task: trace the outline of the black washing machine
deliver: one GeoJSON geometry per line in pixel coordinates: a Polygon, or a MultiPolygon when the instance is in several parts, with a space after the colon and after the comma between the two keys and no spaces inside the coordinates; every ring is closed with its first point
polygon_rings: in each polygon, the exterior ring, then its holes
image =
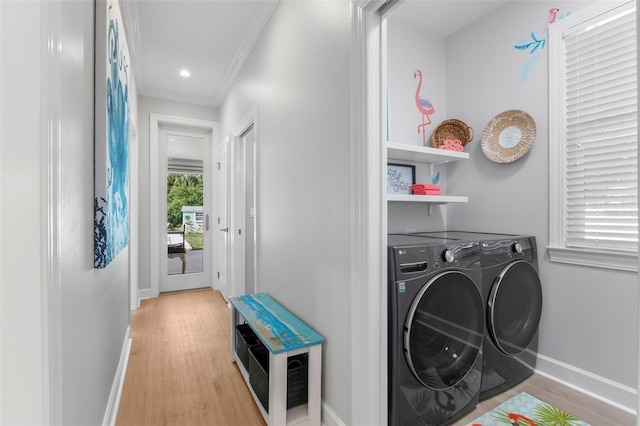
{"type": "Polygon", "coordinates": [[[388,238],[389,253],[388,336],[388,371],[389,393],[388,399],[389,425],[444,425],[449,424],[473,409],[479,400],[482,374],[482,347],[484,335],[484,305],[481,293],[481,274],[478,242],[454,242],[444,239],[391,234],[388,238]]]}
{"type": "Polygon", "coordinates": [[[514,386],[533,374],[536,365],[538,342],[538,332],[543,300],[541,283],[539,278],[536,239],[532,236],[522,236],[502,234],[475,233],[455,231],[421,234],[433,237],[465,240],[474,239],[479,242],[482,273],[482,293],[486,311],[486,335],[483,346],[483,354],[484,364],[480,400],[483,400],[514,386]]]}

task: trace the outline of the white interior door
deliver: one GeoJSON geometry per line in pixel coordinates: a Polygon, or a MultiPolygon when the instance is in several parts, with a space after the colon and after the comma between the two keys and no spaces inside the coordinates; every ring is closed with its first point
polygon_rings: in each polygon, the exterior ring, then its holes
{"type": "Polygon", "coordinates": [[[257,252],[259,228],[257,205],[259,190],[256,177],[258,153],[258,140],[257,111],[255,107],[236,127],[232,132],[229,149],[229,186],[230,191],[229,202],[229,251],[230,257],[228,281],[231,295],[236,296],[244,294],[251,294],[259,291],[258,260],[257,252]]]}
{"type": "Polygon", "coordinates": [[[234,138],[231,148],[231,159],[229,163],[231,168],[230,226],[231,264],[231,294],[235,296],[255,293],[258,287],[256,245],[257,236],[256,205],[256,140],[255,125],[249,124],[234,138]]]}
{"type": "Polygon", "coordinates": [[[231,248],[230,252],[231,256],[230,262],[231,270],[231,296],[237,296],[245,294],[245,264],[246,260],[245,255],[245,235],[246,231],[245,222],[245,169],[245,151],[243,142],[240,137],[234,137],[231,147],[231,156],[230,163],[231,169],[230,176],[231,180],[230,185],[231,190],[230,205],[230,230],[229,240],[231,248]]]}
{"type": "Polygon", "coordinates": [[[220,144],[219,153],[218,180],[218,217],[217,221],[218,227],[218,278],[216,288],[220,292],[227,301],[230,294],[228,283],[229,253],[229,233],[228,212],[229,206],[228,201],[229,197],[228,162],[228,138],[220,144]]]}
{"type": "Polygon", "coordinates": [[[212,240],[210,226],[210,215],[212,204],[212,141],[211,132],[174,126],[160,126],[160,147],[164,165],[160,169],[160,191],[165,191],[164,196],[160,196],[159,214],[161,226],[165,224],[160,242],[164,245],[165,259],[160,261],[160,292],[187,290],[212,286],[212,240]]]}
{"type": "Polygon", "coordinates": [[[255,136],[254,127],[252,124],[241,136],[241,140],[244,150],[244,170],[245,174],[244,183],[244,196],[245,200],[244,205],[245,241],[245,260],[244,264],[245,270],[245,294],[252,294],[256,292],[256,259],[255,254],[256,248],[255,244],[256,240],[255,175],[255,136]]]}

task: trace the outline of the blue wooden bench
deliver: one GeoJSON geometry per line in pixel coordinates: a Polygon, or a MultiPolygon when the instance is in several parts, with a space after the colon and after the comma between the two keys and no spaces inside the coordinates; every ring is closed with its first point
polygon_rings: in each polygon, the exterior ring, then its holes
{"type": "Polygon", "coordinates": [[[289,423],[314,425],[321,426],[321,371],[322,343],[326,340],[275,301],[265,293],[231,297],[231,360],[237,364],[268,425],[284,425],[289,423]],[[235,349],[236,327],[242,320],[251,327],[269,351],[269,393],[268,414],[262,407],[251,387],[248,373],[238,358],[235,349]],[[287,410],[286,406],[287,396],[287,357],[308,352],[308,400],[307,404],[287,410]]]}

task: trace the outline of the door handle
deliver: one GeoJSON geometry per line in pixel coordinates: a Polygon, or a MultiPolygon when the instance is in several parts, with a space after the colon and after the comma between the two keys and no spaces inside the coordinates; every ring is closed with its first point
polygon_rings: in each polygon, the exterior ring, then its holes
{"type": "Polygon", "coordinates": [[[205,230],[208,231],[209,231],[209,214],[206,214],[205,217],[205,230]]]}
{"type": "Polygon", "coordinates": [[[221,232],[228,232],[228,227],[220,229],[221,232]]]}

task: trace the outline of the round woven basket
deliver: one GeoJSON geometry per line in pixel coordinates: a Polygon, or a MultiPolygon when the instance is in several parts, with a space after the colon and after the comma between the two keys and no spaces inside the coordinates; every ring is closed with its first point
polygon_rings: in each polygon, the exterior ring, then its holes
{"type": "Polygon", "coordinates": [[[496,115],[486,126],[481,137],[481,145],[484,155],[492,161],[499,163],[507,163],[512,162],[520,158],[528,152],[532,146],[536,137],[536,125],[534,119],[527,113],[521,110],[509,110],[496,115]]]}
{"type": "Polygon", "coordinates": [[[466,146],[473,138],[473,129],[461,120],[455,119],[448,119],[437,125],[432,134],[432,146],[435,148],[439,148],[444,144],[446,140],[460,140],[463,146],[466,146]]]}

